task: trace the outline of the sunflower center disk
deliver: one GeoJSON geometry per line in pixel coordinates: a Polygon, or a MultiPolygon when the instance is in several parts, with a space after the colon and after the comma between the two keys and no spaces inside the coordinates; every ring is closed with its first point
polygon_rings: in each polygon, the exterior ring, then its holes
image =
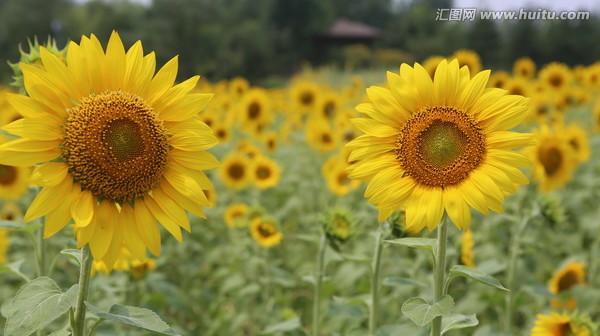
{"type": "Polygon", "coordinates": [[[265,166],[259,166],[256,171],[256,177],[261,180],[263,180],[268,179],[271,175],[271,171],[269,167],[265,166]]]}
{"type": "Polygon", "coordinates": [[[485,143],[484,136],[480,128],[471,117],[464,112],[453,107],[437,106],[424,108],[407,121],[397,142],[396,156],[401,163],[407,174],[423,185],[434,187],[441,187],[458,184],[468,177],[469,173],[480,165],[485,155],[485,143]]]}
{"type": "Polygon", "coordinates": [[[561,151],[558,148],[552,147],[545,150],[542,149],[539,153],[539,158],[547,175],[551,176],[558,172],[562,164],[563,159],[561,151]]]}
{"type": "Polygon", "coordinates": [[[75,181],[80,183],[82,189],[91,191],[97,198],[110,200],[121,203],[129,202],[141,197],[158,185],[167,162],[167,156],[169,149],[167,132],[154,111],[139,97],[120,91],[109,91],[98,94],[94,94],[82,99],[79,105],[71,110],[65,126],[65,139],[63,145],[63,156],[75,181]]]}
{"type": "Polygon", "coordinates": [[[0,185],[8,186],[15,182],[17,178],[17,169],[14,167],[10,166],[0,165],[0,185]]]}
{"type": "Polygon", "coordinates": [[[576,275],[574,271],[570,271],[566,273],[560,278],[560,279],[558,283],[558,292],[562,292],[568,290],[579,283],[577,273],[576,275]]]}

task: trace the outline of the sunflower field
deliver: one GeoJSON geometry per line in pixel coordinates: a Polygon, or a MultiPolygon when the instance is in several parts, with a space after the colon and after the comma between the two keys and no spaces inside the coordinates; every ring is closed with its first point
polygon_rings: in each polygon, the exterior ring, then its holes
{"type": "Polygon", "coordinates": [[[0,336],[184,335],[215,336],[289,335],[294,336],[596,336],[600,331],[600,62],[573,65],[556,59],[541,63],[525,53],[504,67],[488,67],[484,56],[467,47],[420,58],[387,50],[381,58],[395,65],[363,68],[306,65],[278,82],[254,81],[241,75],[215,80],[181,71],[182,61],[175,51],[164,63],[142,39],[129,42],[117,28],[107,35],[89,33],[72,38],[63,44],[51,37],[40,43],[36,37],[19,47],[19,58],[0,69],[9,79],[0,89],[0,336]]]}

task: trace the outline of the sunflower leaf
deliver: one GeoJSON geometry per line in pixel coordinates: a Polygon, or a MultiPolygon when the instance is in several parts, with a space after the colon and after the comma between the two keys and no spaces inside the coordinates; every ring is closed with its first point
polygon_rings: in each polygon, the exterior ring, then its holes
{"type": "Polygon", "coordinates": [[[451,296],[445,295],[440,300],[433,304],[431,304],[422,298],[418,297],[413,297],[404,302],[401,308],[402,313],[417,325],[421,327],[428,325],[435,317],[446,315],[450,313],[454,306],[454,301],[451,296]]]}
{"type": "Polygon", "coordinates": [[[7,320],[5,325],[4,334],[8,336],[12,335],[27,336],[32,334],[37,331],[42,329],[61,316],[74,306],[77,297],[78,285],[74,285],[64,293],[53,280],[47,277],[39,277],[29,282],[22,287],[13,298],[4,303],[2,307],[2,314],[7,320]]]}
{"type": "Polygon", "coordinates": [[[272,334],[284,332],[288,332],[293,330],[298,329],[301,327],[300,319],[296,317],[291,319],[268,326],[263,330],[261,334],[272,334]]]}
{"type": "Polygon", "coordinates": [[[21,267],[25,260],[21,259],[8,264],[0,266],[0,274],[2,273],[9,272],[14,274],[20,277],[26,281],[27,282],[31,281],[30,280],[28,276],[21,272],[21,267]]]}
{"type": "Polygon", "coordinates": [[[470,315],[455,314],[451,315],[442,317],[442,335],[451,330],[459,329],[477,326],[479,322],[475,314],[470,315]]]}
{"type": "Polygon", "coordinates": [[[179,334],[168,325],[154,312],[145,308],[115,304],[110,307],[108,312],[104,312],[99,308],[92,305],[88,302],[86,302],[86,308],[100,318],[105,320],[119,322],[131,326],[136,327],[164,335],[175,336],[179,336],[179,334]]]}
{"type": "Polygon", "coordinates": [[[398,238],[400,239],[386,240],[384,241],[386,244],[406,246],[412,248],[421,249],[430,251],[434,259],[437,249],[437,240],[429,238],[398,238]]]}
{"type": "Polygon", "coordinates": [[[81,265],[81,250],[75,249],[65,249],[59,252],[61,253],[61,254],[66,256],[74,262],[76,262],[76,265],[81,265]]]}
{"type": "Polygon", "coordinates": [[[472,279],[479,282],[506,292],[510,292],[510,290],[504,287],[498,280],[491,276],[476,269],[467,267],[462,265],[456,265],[451,268],[448,280],[448,285],[452,280],[453,278],[461,276],[472,279]]]}

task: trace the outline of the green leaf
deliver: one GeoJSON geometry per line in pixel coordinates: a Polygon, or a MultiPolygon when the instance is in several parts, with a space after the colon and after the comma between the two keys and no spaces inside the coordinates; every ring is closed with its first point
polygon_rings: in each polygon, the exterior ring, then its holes
{"type": "Polygon", "coordinates": [[[39,277],[21,287],[15,296],[4,304],[1,311],[3,316],[7,319],[4,331],[4,335],[28,336],[35,332],[44,328],[52,322],[67,312],[75,304],[78,290],[78,285],[73,285],[67,292],[63,293],[56,283],[51,279],[47,277],[39,277]]]}
{"type": "Polygon", "coordinates": [[[509,292],[510,290],[506,288],[495,278],[476,269],[471,268],[461,265],[456,265],[451,268],[450,273],[448,280],[448,283],[452,281],[453,278],[460,276],[466,277],[477,281],[484,284],[498,289],[504,291],[509,292]]]}
{"type": "Polygon", "coordinates": [[[268,326],[265,329],[261,334],[271,334],[283,332],[288,332],[297,329],[301,327],[300,319],[296,317],[285,321],[268,326]]]}
{"type": "Polygon", "coordinates": [[[94,313],[98,317],[109,321],[113,321],[140,328],[150,331],[165,335],[176,336],[180,335],[168,325],[155,313],[149,309],[137,307],[115,304],[111,306],[108,312],[105,312],[87,302],[86,301],[86,306],[90,312],[94,313]]]}
{"type": "Polygon", "coordinates": [[[59,252],[61,253],[61,254],[66,256],[70,259],[77,263],[77,265],[81,265],[81,250],[77,249],[65,249],[59,252]]]}
{"type": "Polygon", "coordinates": [[[25,260],[21,259],[14,262],[10,263],[9,264],[0,266],[0,273],[12,273],[19,276],[27,282],[31,281],[30,280],[29,277],[20,271],[21,267],[25,260]]]}
{"type": "Polygon", "coordinates": [[[424,283],[408,278],[401,277],[397,276],[386,276],[382,281],[382,285],[392,287],[400,287],[404,286],[421,287],[427,287],[424,283]]]}
{"type": "Polygon", "coordinates": [[[431,252],[434,257],[437,249],[437,240],[429,238],[398,238],[400,239],[389,240],[385,240],[384,242],[391,245],[399,245],[419,249],[427,250],[431,252]]]}
{"type": "Polygon", "coordinates": [[[442,335],[451,330],[459,329],[477,326],[479,322],[475,314],[470,315],[455,314],[448,316],[444,316],[442,319],[442,335]]]}
{"type": "Polygon", "coordinates": [[[454,306],[454,301],[451,296],[446,295],[437,302],[433,304],[429,304],[426,300],[418,297],[411,298],[404,302],[401,308],[402,313],[417,325],[421,327],[428,325],[435,317],[446,315],[451,312],[454,306]]]}

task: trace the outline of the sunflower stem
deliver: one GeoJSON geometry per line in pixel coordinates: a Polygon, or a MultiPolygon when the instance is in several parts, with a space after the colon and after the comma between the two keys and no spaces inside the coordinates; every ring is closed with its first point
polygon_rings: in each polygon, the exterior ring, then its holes
{"type": "Polygon", "coordinates": [[[74,318],[73,332],[73,336],[84,336],[86,309],[85,302],[87,298],[91,273],[92,259],[88,244],[81,249],[81,260],[79,282],[78,294],[74,318]]]}
{"type": "Polygon", "coordinates": [[[38,255],[37,262],[38,260],[38,276],[44,276],[47,274],[46,269],[46,255],[45,251],[46,249],[44,235],[44,224],[43,222],[40,228],[37,233],[38,255]]]}
{"type": "Polygon", "coordinates": [[[511,334],[512,330],[514,310],[514,302],[515,298],[514,291],[516,286],[515,279],[515,275],[517,263],[520,252],[521,237],[525,229],[531,218],[526,216],[513,232],[511,239],[510,250],[510,255],[506,281],[509,290],[511,291],[507,293],[505,300],[505,323],[504,328],[506,333],[511,334]]]}
{"type": "MultiPolygon", "coordinates": [[[[438,302],[445,294],[444,291],[444,287],[446,268],[446,256],[447,234],[447,224],[448,220],[445,216],[440,225],[438,225],[437,234],[437,247],[435,264],[434,275],[434,302],[438,302]]],[[[442,317],[438,316],[432,321],[431,336],[440,336],[441,334],[442,317]]]]}
{"type": "Polygon", "coordinates": [[[313,311],[313,336],[319,336],[320,332],[320,306],[321,288],[322,280],[324,273],[326,244],[327,242],[326,234],[322,233],[321,235],[316,263],[315,285],[314,288],[313,311]]]}
{"type": "Polygon", "coordinates": [[[380,279],[381,259],[383,248],[382,239],[383,241],[383,228],[380,226],[377,232],[372,263],[371,297],[371,303],[368,326],[369,330],[369,336],[373,336],[375,335],[379,306],[379,289],[380,279]]]}

